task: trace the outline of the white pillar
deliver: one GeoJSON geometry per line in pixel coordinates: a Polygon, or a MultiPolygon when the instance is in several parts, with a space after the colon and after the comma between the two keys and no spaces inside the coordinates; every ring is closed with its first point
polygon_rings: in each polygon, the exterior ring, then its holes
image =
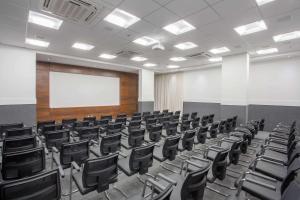
{"type": "Polygon", "coordinates": [[[139,71],[139,100],[138,98],[139,104],[139,112],[151,111],[152,112],[154,108],[154,72],[149,70],[141,69],[139,71]]]}

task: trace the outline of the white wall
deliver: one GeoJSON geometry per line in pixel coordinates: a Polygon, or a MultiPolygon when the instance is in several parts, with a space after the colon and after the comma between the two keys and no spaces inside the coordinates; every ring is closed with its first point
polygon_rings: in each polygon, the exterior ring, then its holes
{"type": "Polygon", "coordinates": [[[149,70],[140,69],[139,72],[139,96],[138,101],[154,101],[154,72],[149,70]]]}
{"type": "Polygon", "coordinates": [[[198,70],[192,71],[188,71],[184,72],[183,79],[183,87],[184,93],[183,97],[184,102],[207,102],[220,103],[221,87],[221,68],[219,67],[215,67],[213,68],[209,68],[198,70]]]}
{"type": "Polygon", "coordinates": [[[36,104],[36,52],[20,48],[17,48],[8,46],[0,45],[0,105],[28,104],[36,104]]]}
{"type": "Polygon", "coordinates": [[[293,57],[289,58],[264,62],[255,63],[251,63],[250,67],[249,90],[248,100],[249,98],[249,104],[274,105],[300,106],[300,57],[293,57]]]}

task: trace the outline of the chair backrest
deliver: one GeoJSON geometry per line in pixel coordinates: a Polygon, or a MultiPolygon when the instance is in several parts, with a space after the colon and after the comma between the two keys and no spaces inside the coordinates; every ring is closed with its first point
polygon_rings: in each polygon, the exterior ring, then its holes
{"type": "Polygon", "coordinates": [[[62,124],[50,124],[48,125],[44,125],[42,128],[41,134],[42,133],[43,134],[48,131],[62,130],[63,128],[62,124]]]}
{"type": "Polygon", "coordinates": [[[94,124],[96,126],[106,127],[108,125],[109,121],[109,119],[99,119],[101,120],[96,120],[94,124]]]}
{"type": "Polygon", "coordinates": [[[199,112],[192,112],[191,115],[191,119],[195,119],[197,117],[198,113],[199,112]]]}
{"type": "Polygon", "coordinates": [[[0,185],[0,199],[5,200],[61,200],[61,190],[60,179],[58,170],[49,171],[45,172],[29,177],[18,180],[3,182],[0,185]]]}
{"type": "Polygon", "coordinates": [[[158,116],[160,113],[160,111],[153,111],[153,113],[152,113],[154,116],[158,116]]]}
{"type": "Polygon", "coordinates": [[[164,123],[170,121],[170,116],[165,116],[159,119],[160,124],[161,123],[164,123]]]}
{"type": "Polygon", "coordinates": [[[67,119],[62,119],[62,124],[64,128],[68,128],[71,129],[69,128],[73,129],[75,125],[75,123],[77,120],[77,118],[71,118],[67,119]]]}
{"type": "Polygon", "coordinates": [[[158,142],[161,138],[162,130],[163,126],[162,124],[159,124],[155,125],[151,125],[151,128],[147,131],[149,131],[149,139],[154,142],[158,142]]]}
{"type": "Polygon", "coordinates": [[[141,121],[142,119],[141,115],[135,115],[137,116],[132,116],[131,121],[141,121]]]}
{"type": "Polygon", "coordinates": [[[237,120],[238,116],[236,115],[232,118],[233,120],[232,125],[234,129],[237,125],[237,120]]]}
{"type": "Polygon", "coordinates": [[[228,118],[226,121],[225,127],[226,131],[227,132],[231,132],[233,127],[233,123],[232,125],[233,119],[232,118],[228,118]]]}
{"type": "Polygon", "coordinates": [[[90,127],[81,127],[76,129],[77,133],[78,131],[78,135],[80,139],[81,140],[94,140],[98,141],[99,137],[99,126],[94,126],[90,127]]]}
{"type": "Polygon", "coordinates": [[[96,116],[86,116],[88,117],[84,117],[83,120],[84,121],[89,121],[90,123],[94,123],[96,119],[96,116]]]}
{"type": "Polygon", "coordinates": [[[260,121],[259,126],[259,131],[263,131],[264,129],[265,124],[265,120],[263,117],[260,121]]]}
{"type": "Polygon", "coordinates": [[[180,116],[180,114],[175,114],[171,116],[170,120],[173,121],[177,121],[178,123],[180,116]]]}
{"type": "Polygon", "coordinates": [[[162,191],[158,193],[160,194],[158,194],[151,199],[152,200],[170,200],[171,195],[173,190],[173,188],[172,184],[170,184],[162,191]]]}
{"type": "Polygon", "coordinates": [[[182,116],[182,121],[188,120],[189,116],[189,113],[184,113],[182,116]]]}
{"type": "Polygon", "coordinates": [[[121,134],[119,133],[114,133],[116,134],[105,135],[107,136],[102,136],[102,138],[100,144],[100,151],[102,155],[107,155],[107,154],[116,152],[120,150],[121,148],[121,134]]]}
{"type": "Polygon", "coordinates": [[[167,114],[169,112],[168,109],[166,109],[162,111],[162,113],[167,114]]]}
{"type": "Polygon", "coordinates": [[[177,132],[178,122],[170,122],[166,124],[166,134],[169,135],[175,135],[177,132]]]}
{"type": "Polygon", "coordinates": [[[214,119],[215,114],[214,116],[214,114],[210,114],[208,117],[208,123],[213,123],[214,119]]]}
{"type": "Polygon", "coordinates": [[[45,155],[44,148],[40,147],[41,148],[35,148],[22,151],[8,153],[4,153],[2,159],[2,176],[4,180],[15,179],[23,178],[24,177],[31,176],[44,170],[45,168],[45,155]]]}
{"type": "Polygon", "coordinates": [[[224,133],[225,131],[225,127],[226,129],[225,125],[226,127],[226,120],[221,120],[219,124],[219,133],[224,133]]]}
{"type": "Polygon", "coordinates": [[[74,123],[74,128],[82,127],[86,127],[90,125],[89,121],[77,121],[75,122],[74,123]]]}
{"type": "Polygon", "coordinates": [[[195,134],[196,134],[196,130],[190,130],[183,132],[182,143],[182,147],[186,150],[191,151],[193,147],[195,134]]]}
{"type": "Polygon", "coordinates": [[[147,173],[148,172],[148,168],[152,166],[153,160],[153,156],[154,144],[147,144],[149,145],[133,148],[129,159],[129,166],[130,170],[136,173],[143,174],[147,173]]]}
{"type": "Polygon", "coordinates": [[[84,141],[80,141],[69,143],[63,143],[61,147],[60,156],[60,162],[63,167],[69,167],[72,161],[75,161],[79,166],[89,158],[89,141],[87,140],[82,140],[84,141]]]}
{"type": "Polygon", "coordinates": [[[8,124],[0,124],[0,133],[2,137],[2,134],[6,132],[8,128],[9,129],[18,128],[23,128],[24,126],[24,124],[22,123],[12,123],[8,124]]]}
{"type": "Polygon", "coordinates": [[[126,125],[127,119],[126,117],[118,117],[115,119],[115,123],[123,123],[121,124],[126,125]]]}
{"type": "Polygon", "coordinates": [[[195,117],[192,122],[192,127],[195,128],[199,127],[200,125],[200,117],[195,117]]]}
{"type": "Polygon", "coordinates": [[[11,152],[21,151],[29,149],[36,148],[37,143],[36,142],[36,137],[34,136],[22,136],[24,137],[10,138],[6,138],[3,140],[2,153],[6,153],[11,152]]]}
{"type": "Polygon", "coordinates": [[[151,112],[143,112],[142,115],[144,117],[151,115],[151,112]]]}
{"type": "Polygon", "coordinates": [[[184,120],[183,122],[182,120],[181,127],[181,131],[185,131],[190,129],[190,127],[192,120],[184,120]]]}
{"type": "Polygon", "coordinates": [[[110,155],[104,156],[93,159],[90,159],[86,160],[84,166],[82,176],[82,183],[85,188],[96,188],[97,192],[99,193],[105,191],[109,189],[109,185],[117,181],[118,173],[118,169],[117,165],[118,159],[118,154],[112,154],[110,155]]]}
{"type": "Polygon", "coordinates": [[[205,189],[207,180],[207,175],[210,168],[210,167],[208,164],[207,166],[198,170],[188,173],[188,175],[186,176],[181,188],[181,193],[180,191],[181,199],[184,200],[199,200],[203,199],[205,189]]]}
{"type": "Polygon", "coordinates": [[[157,123],[157,119],[155,118],[147,118],[146,121],[146,129],[149,131],[152,125],[155,125],[157,123]]]}
{"type": "Polygon", "coordinates": [[[220,180],[224,180],[226,176],[227,162],[227,157],[229,153],[230,149],[231,148],[225,148],[221,151],[217,152],[217,153],[214,160],[213,159],[212,170],[213,177],[220,180]]]}
{"type": "Polygon", "coordinates": [[[145,122],[147,123],[147,120],[150,119],[154,119],[152,118],[156,119],[156,117],[152,114],[148,115],[147,115],[143,117],[145,122]]]}
{"type": "Polygon", "coordinates": [[[116,118],[124,118],[125,117],[126,119],[127,115],[126,113],[119,113],[116,118]]]}
{"type": "Polygon", "coordinates": [[[51,147],[55,147],[59,150],[60,150],[63,143],[69,143],[70,141],[70,131],[67,129],[63,130],[51,131],[49,131],[44,134],[45,138],[46,147],[49,149],[53,148],[51,147]]]}
{"type": "Polygon", "coordinates": [[[217,122],[213,122],[210,128],[210,132],[217,131],[219,127],[219,124],[221,123],[217,122]]]}
{"type": "Polygon", "coordinates": [[[177,154],[179,142],[180,141],[180,137],[179,135],[177,136],[169,136],[165,139],[162,151],[163,157],[168,159],[171,160],[171,161],[175,159],[177,154]]]}
{"type": "Polygon", "coordinates": [[[181,111],[175,111],[174,115],[180,115],[181,111]]]}
{"type": "Polygon", "coordinates": [[[38,121],[37,124],[37,130],[39,130],[43,128],[43,126],[48,125],[55,124],[55,120],[50,120],[46,121],[38,121]]]}
{"type": "Polygon", "coordinates": [[[175,113],[172,112],[169,112],[165,115],[171,116],[175,113]]]}
{"type": "Polygon", "coordinates": [[[112,134],[116,133],[121,132],[123,125],[122,123],[109,123],[107,127],[107,134],[112,134]]]}
{"type": "Polygon", "coordinates": [[[145,129],[134,129],[132,130],[131,130],[128,136],[128,144],[132,147],[137,147],[141,146],[144,142],[145,129]]]}
{"type": "Polygon", "coordinates": [[[238,164],[239,159],[241,151],[241,148],[240,148],[243,142],[243,139],[239,139],[232,143],[230,143],[231,148],[229,154],[229,162],[236,165],[237,164],[238,164]]]}
{"type": "Polygon", "coordinates": [[[201,124],[202,126],[206,126],[208,124],[209,116],[205,115],[204,115],[201,120],[201,124]]]}
{"type": "Polygon", "coordinates": [[[134,112],[132,116],[141,116],[143,115],[139,112],[135,112],[135,114],[134,112]]]}
{"type": "Polygon", "coordinates": [[[17,128],[7,129],[5,134],[5,138],[20,137],[27,136],[31,136],[32,134],[32,128],[30,127],[25,127],[23,128],[17,128]]]}
{"type": "Polygon", "coordinates": [[[128,126],[128,130],[129,132],[135,129],[140,129],[141,127],[141,120],[134,120],[130,121],[130,122],[128,126]]]}
{"type": "Polygon", "coordinates": [[[113,119],[112,115],[101,115],[101,119],[109,119],[107,120],[112,121],[112,117],[113,119]]]}

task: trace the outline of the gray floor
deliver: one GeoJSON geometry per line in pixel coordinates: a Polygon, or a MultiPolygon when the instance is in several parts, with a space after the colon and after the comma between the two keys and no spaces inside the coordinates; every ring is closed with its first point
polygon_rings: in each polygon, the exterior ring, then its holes
{"type": "MultiPolygon", "coordinates": [[[[114,185],[119,188],[126,193],[131,197],[138,194],[142,194],[143,184],[137,179],[136,175],[129,177],[122,173],[118,176],[118,182],[114,185]]],[[[235,194],[237,190],[236,189],[230,190],[219,186],[215,184],[207,184],[211,187],[218,190],[223,193],[231,195],[227,198],[222,196],[207,189],[205,191],[204,200],[222,200],[226,199],[231,200],[254,199],[252,196],[247,196],[242,192],[239,197],[236,197],[235,194]]],[[[254,159],[256,151],[260,149],[260,144],[262,144],[262,140],[268,136],[268,132],[259,132],[255,139],[253,140],[253,144],[258,147],[254,148],[255,152],[252,151],[254,154],[249,157],[241,156],[241,160],[246,162],[239,162],[247,166],[254,159]]],[[[78,192],[73,194],[73,200],[88,200],[105,199],[104,195],[96,192],[92,192],[88,194],[83,196],[78,192]]],[[[158,173],[162,173],[168,176],[171,172],[167,170],[163,169],[158,161],[154,160],[153,166],[150,168],[149,173],[154,175],[158,173]]],[[[109,197],[113,200],[126,199],[119,191],[110,187],[109,193],[109,197]]],[[[69,169],[65,170],[66,176],[62,180],[62,192],[66,194],[69,190],[69,169]]],[[[216,182],[224,184],[231,187],[234,187],[234,183],[236,179],[229,176],[226,176],[225,180],[216,182]]],[[[244,172],[248,168],[240,165],[232,165],[228,167],[240,172],[244,172]]],[[[227,174],[237,177],[241,174],[234,173],[227,170],[227,174]]],[[[178,158],[176,160],[172,161],[172,163],[180,165],[182,160],[178,158]]],[[[178,171],[178,168],[167,166],[171,169],[178,171]]],[[[208,141],[208,144],[214,144],[214,141],[208,141]]],[[[66,196],[61,199],[70,199],[66,196]]],[[[199,145],[195,148],[201,148],[201,145],[199,145]]],[[[201,156],[201,153],[197,153],[196,155],[201,156]]],[[[76,189],[74,182],[73,184],[73,188],[76,189]]],[[[142,176],[143,179],[148,177],[142,176]]],[[[127,152],[123,148],[122,151],[127,152]]],[[[47,160],[50,161],[50,159],[47,160]]]]}

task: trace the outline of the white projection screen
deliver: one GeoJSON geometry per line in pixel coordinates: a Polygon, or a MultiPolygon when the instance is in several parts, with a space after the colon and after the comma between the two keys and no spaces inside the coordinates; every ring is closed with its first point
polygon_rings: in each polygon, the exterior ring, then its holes
{"type": "Polygon", "coordinates": [[[50,108],[78,107],[105,106],[109,106],[120,105],[120,79],[116,77],[111,77],[88,75],[67,73],[57,72],[50,72],[50,95],[49,99],[50,101],[50,108]]]}

